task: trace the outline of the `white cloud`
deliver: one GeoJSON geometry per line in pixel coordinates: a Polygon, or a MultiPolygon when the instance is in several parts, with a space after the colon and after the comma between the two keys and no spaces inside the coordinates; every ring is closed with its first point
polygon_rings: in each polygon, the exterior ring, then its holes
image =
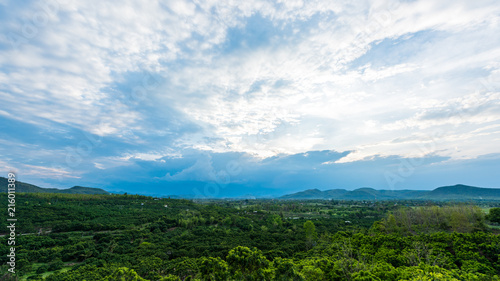
{"type": "Polygon", "coordinates": [[[80,178],[80,176],[75,175],[74,171],[68,171],[63,169],[46,167],[44,166],[31,165],[25,164],[27,165],[23,165],[21,169],[19,169],[18,173],[27,176],[42,178],[60,179],[67,178],[80,178]]]}
{"type": "MultiPolygon", "coordinates": [[[[181,148],[192,147],[204,150],[246,152],[261,157],[302,152],[316,149],[357,150],[340,161],[353,161],[376,155],[400,155],[408,157],[419,153],[415,146],[426,142],[425,137],[436,131],[447,131],[434,151],[453,157],[471,157],[500,151],[492,145],[478,145],[498,137],[496,133],[480,131],[498,124],[500,56],[498,35],[500,8],[495,1],[430,1],[389,1],[288,1],[273,3],[265,1],[172,1],[166,3],[129,1],[124,3],[67,1],[60,5],[57,13],[35,36],[16,50],[5,50],[0,60],[0,115],[43,126],[53,126],[52,121],[104,136],[125,137],[124,130],[138,132],[152,130],[146,120],[157,119],[147,114],[161,114],[163,108],[171,108],[186,116],[202,130],[181,136],[173,142],[181,148]],[[131,106],[123,98],[125,90],[115,87],[117,83],[127,83],[128,74],[145,71],[163,76],[162,84],[149,90],[144,104],[156,110],[131,106]],[[225,49],[236,32],[246,36],[247,28],[272,30],[255,48],[225,49]],[[272,26],[248,26],[247,18],[258,14],[269,21],[272,26]],[[405,142],[393,141],[402,138],[415,138],[405,142]]],[[[156,160],[166,153],[167,149],[146,147],[135,152],[124,152],[116,158],[156,160]]],[[[22,27],[11,19],[1,30],[18,32],[22,27]]],[[[19,15],[29,19],[38,7],[27,7],[19,15]]],[[[95,165],[102,168],[121,164],[101,159],[95,165]]],[[[142,143],[138,137],[126,140],[142,143]]]]}

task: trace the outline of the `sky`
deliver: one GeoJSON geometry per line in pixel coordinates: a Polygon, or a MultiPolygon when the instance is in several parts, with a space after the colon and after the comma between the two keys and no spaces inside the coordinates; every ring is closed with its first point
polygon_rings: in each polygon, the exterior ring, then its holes
{"type": "Polygon", "coordinates": [[[157,195],[178,195],[204,197],[277,196],[312,188],[325,189],[371,187],[377,189],[429,189],[458,183],[484,187],[500,187],[500,6],[497,0],[461,1],[408,0],[340,1],[181,1],[123,1],[119,5],[111,1],[75,1],[69,0],[23,1],[0,0],[0,173],[16,172],[18,180],[46,187],[66,188],[76,185],[104,188],[109,191],[157,195]]]}

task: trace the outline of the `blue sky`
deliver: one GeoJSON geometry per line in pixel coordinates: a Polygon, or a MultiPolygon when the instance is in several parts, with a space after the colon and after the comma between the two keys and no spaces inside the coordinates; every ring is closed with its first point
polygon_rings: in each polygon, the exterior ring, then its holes
{"type": "Polygon", "coordinates": [[[488,187],[500,187],[500,12],[498,1],[243,1],[126,1],[121,5],[107,1],[0,1],[0,173],[15,171],[20,180],[46,187],[66,188],[75,185],[99,187],[112,191],[148,194],[212,196],[274,196],[311,188],[319,189],[372,187],[379,189],[428,189],[459,183],[488,187]]]}

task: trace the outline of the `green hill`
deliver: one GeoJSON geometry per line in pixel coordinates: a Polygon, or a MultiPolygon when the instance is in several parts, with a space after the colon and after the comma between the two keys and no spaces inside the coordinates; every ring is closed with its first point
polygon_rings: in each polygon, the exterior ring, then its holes
{"type": "Polygon", "coordinates": [[[424,196],[422,198],[426,199],[441,200],[500,200],[500,189],[496,188],[483,188],[459,184],[452,186],[445,186],[437,188],[424,196]]]}
{"type": "Polygon", "coordinates": [[[280,199],[327,199],[350,200],[385,200],[408,199],[415,199],[429,193],[429,191],[411,190],[377,190],[369,187],[365,187],[350,191],[343,189],[335,189],[323,191],[316,189],[312,189],[282,196],[280,199]]]}
{"type": "Polygon", "coordinates": [[[310,189],[296,193],[282,196],[281,198],[284,199],[324,199],[325,196],[323,191],[321,191],[317,189],[310,189]]]}
{"type": "MultiPolygon", "coordinates": [[[[83,187],[79,186],[75,186],[67,189],[45,188],[39,187],[35,185],[30,184],[18,181],[16,181],[16,192],[33,193],[54,193],[77,194],[109,194],[109,192],[99,188],[83,187]]],[[[0,177],[0,192],[7,192],[8,179],[4,177],[0,177]]]]}
{"type": "Polygon", "coordinates": [[[337,198],[348,192],[347,190],[343,189],[334,189],[325,191],[321,191],[317,189],[310,189],[303,191],[299,192],[282,196],[280,199],[324,199],[337,198]]]}
{"type": "Polygon", "coordinates": [[[425,195],[430,191],[416,190],[376,190],[372,188],[361,188],[349,192],[343,195],[340,199],[349,200],[387,200],[410,199],[415,199],[425,195]]]}
{"type": "Polygon", "coordinates": [[[329,198],[335,198],[340,197],[348,192],[347,190],[343,189],[334,189],[325,191],[324,192],[328,199],[329,198]]]}
{"type": "Polygon", "coordinates": [[[280,199],[326,199],[349,200],[389,200],[408,199],[437,200],[500,200],[500,189],[490,188],[482,188],[458,184],[453,186],[446,186],[437,188],[431,191],[421,190],[378,190],[367,187],[357,189],[350,191],[343,189],[335,189],[323,191],[316,189],[312,189],[282,196],[280,199]]]}

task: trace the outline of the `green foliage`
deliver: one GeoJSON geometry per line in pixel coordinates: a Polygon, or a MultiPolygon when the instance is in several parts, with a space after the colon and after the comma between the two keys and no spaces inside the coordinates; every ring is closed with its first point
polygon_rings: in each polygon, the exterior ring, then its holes
{"type": "Polygon", "coordinates": [[[495,223],[500,223],[500,208],[491,208],[487,217],[488,220],[495,223]]]}
{"type": "Polygon", "coordinates": [[[187,278],[192,278],[196,276],[199,272],[199,268],[197,260],[192,258],[184,257],[183,258],[179,258],[174,260],[169,263],[169,271],[175,275],[179,276],[181,280],[185,280],[187,278]]]}
{"type": "Polygon", "coordinates": [[[169,274],[165,276],[158,280],[161,281],[179,281],[181,280],[178,276],[169,274]]]}
{"type": "Polygon", "coordinates": [[[76,268],[68,272],[63,272],[57,273],[50,275],[43,280],[46,281],[69,281],[90,280],[102,280],[113,274],[116,268],[110,267],[98,267],[94,265],[85,265],[76,268]]]}
{"type": "Polygon", "coordinates": [[[305,280],[309,280],[314,281],[323,280],[324,274],[324,273],[320,268],[310,265],[305,265],[307,266],[303,266],[301,270],[301,274],[305,277],[305,280]]]}
{"type": "MultiPolygon", "coordinates": [[[[500,239],[494,228],[486,229],[480,209],[471,205],[412,201],[384,202],[317,200],[308,201],[248,200],[233,201],[211,200],[198,202],[129,195],[23,194],[17,198],[19,211],[24,217],[18,233],[29,233],[16,238],[17,268],[19,277],[31,276],[35,280],[53,281],[108,280],[380,280],[494,280],[500,272],[500,239]]],[[[4,278],[7,269],[6,258],[9,248],[5,237],[0,239],[0,278],[4,278]]],[[[482,208],[498,207],[498,203],[492,202],[482,208]]],[[[490,211],[489,220],[495,211],[490,211]]],[[[0,193],[0,200],[6,196],[0,193]]],[[[0,223],[5,228],[5,220],[0,223]]]]}
{"type": "Polygon", "coordinates": [[[298,268],[291,259],[284,259],[279,257],[273,260],[273,266],[275,269],[275,276],[274,280],[281,281],[289,281],[287,280],[300,281],[305,280],[303,275],[300,273],[298,268]]]}
{"type": "Polygon", "coordinates": [[[316,228],[313,222],[309,220],[304,223],[304,229],[306,240],[306,241],[308,248],[311,248],[315,243],[316,238],[317,240],[317,235],[316,228]]]}
{"type": "Polygon", "coordinates": [[[229,276],[228,264],[225,261],[218,257],[214,258],[209,256],[208,258],[204,257],[201,261],[200,271],[201,275],[204,280],[227,280],[229,276]]]}
{"type": "Polygon", "coordinates": [[[150,257],[141,258],[139,264],[133,267],[133,268],[139,275],[151,280],[156,280],[161,278],[163,273],[164,273],[165,263],[162,259],[159,258],[154,256],[150,256],[150,257]]]}
{"type": "Polygon", "coordinates": [[[481,231],[485,230],[484,215],[479,207],[462,204],[460,205],[455,205],[439,207],[438,206],[410,208],[400,208],[395,210],[379,223],[374,225],[374,230],[388,233],[411,234],[425,232],[448,231],[464,232],[481,231]]]}
{"type": "Polygon", "coordinates": [[[111,275],[107,276],[102,280],[105,281],[146,281],[148,280],[142,278],[132,269],[131,269],[124,267],[120,267],[115,270],[111,275]]]}
{"type": "Polygon", "coordinates": [[[357,272],[356,271],[353,275],[352,273],[352,280],[355,281],[381,281],[381,279],[376,276],[369,271],[362,270],[357,272]]]}
{"type": "Polygon", "coordinates": [[[251,249],[247,247],[238,246],[230,251],[226,259],[229,266],[230,272],[233,275],[244,280],[259,280],[264,279],[267,274],[265,270],[269,265],[270,263],[262,253],[263,252],[255,248],[251,249]]]}
{"type": "Polygon", "coordinates": [[[48,271],[49,267],[48,265],[44,264],[40,266],[39,266],[36,271],[37,274],[42,274],[48,271]]]}
{"type": "Polygon", "coordinates": [[[59,260],[52,261],[54,262],[49,263],[48,267],[48,271],[55,271],[59,270],[63,268],[64,264],[61,260],[57,259],[59,260]]]}
{"type": "MultiPolygon", "coordinates": [[[[43,281],[43,276],[40,274],[36,274],[34,275],[30,276],[26,279],[28,280],[33,281],[43,281]]],[[[7,278],[9,277],[3,276],[4,279],[1,279],[6,281],[9,280],[15,280],[13,276],[12,279],[7,278]]]]}

